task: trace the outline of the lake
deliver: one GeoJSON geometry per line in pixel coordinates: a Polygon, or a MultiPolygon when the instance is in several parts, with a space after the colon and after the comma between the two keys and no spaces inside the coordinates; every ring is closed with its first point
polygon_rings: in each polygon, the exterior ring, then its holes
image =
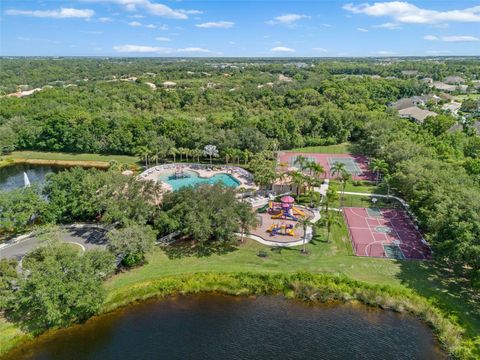
{"type": "Polygon", "coordinates": [[[119,359],[251,359],[390,359],[448,359],[439,348],[430,329],[418,320],[410,316],[359,305],[331,305],[311,304],[274,297],[247,298],[205,294],[144,302],[91,320],[84,324],[42,336],[34,343],[8,355],[7,359],[96,359],[100,360],[119,359]]]}
{"type": "Polygon", "coordinates": [[[44,183],[47,174],[64,170],[66,167],[62,166],[40,165],[18,164],[0,168],[0,191],[6,191],[24,187],[24,177],[23,172],[27,173],[29,180],[32,185],[37,185],[41,187],[44,183]]]}

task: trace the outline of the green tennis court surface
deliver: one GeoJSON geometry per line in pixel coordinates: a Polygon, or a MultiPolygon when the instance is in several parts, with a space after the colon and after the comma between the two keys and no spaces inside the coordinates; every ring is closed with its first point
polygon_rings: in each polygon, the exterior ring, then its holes
{"type": "Polygon", "coordinates": [[[394,244],[383,244],[383,246],[386,257],[396,259],[404,259],[406,258],[399,246],[394,244]]]}
{"type": "Polygon", "coordinates": [[[340,163],[345,165],[345,170],[351,174],[353,175],[360,174],[361,170],[354,159],[350,158],[338,157],[330,157],[329,156],[328,161],[330,168],[336,163],[340,163]]]}
{"type": "Polygon", "coordinates": [[[373,207],[371,208],[366,208],[367,213],[369,217],[374,218],[383,218],[382,212],[379,208],[373,207]]]}

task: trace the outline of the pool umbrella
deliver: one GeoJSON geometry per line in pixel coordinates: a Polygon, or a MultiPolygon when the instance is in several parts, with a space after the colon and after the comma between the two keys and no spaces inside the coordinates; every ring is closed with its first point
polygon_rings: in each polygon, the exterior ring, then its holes
{"type": "Polygon", "coordinates": [[[285,196],[281,198],[281,202],[284,203],[293,204],[295,201],[293,197],[289,196],[285,196]]]}

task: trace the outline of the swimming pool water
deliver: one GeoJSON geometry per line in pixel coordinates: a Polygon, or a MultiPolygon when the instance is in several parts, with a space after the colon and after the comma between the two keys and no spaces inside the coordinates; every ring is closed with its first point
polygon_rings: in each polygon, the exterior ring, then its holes
{"type": "Polygon", "coordinates": [[[177,179],[171,178],[173,174],[169,173],[163,174],[159,176],[159,180],[168,184],[172,187],[173,191],[179,190],[180,188],[188,186],[196,186],[200,184],[215,184],[220,182],[229,187],[235,188],[239,186],[240,184],[235,178],[228,174],[223,173],[217,174],[211,177],[207,178],[200,177],[196,172],[192,171],[184,171],[184,173],[190,177],[177,179]]]}

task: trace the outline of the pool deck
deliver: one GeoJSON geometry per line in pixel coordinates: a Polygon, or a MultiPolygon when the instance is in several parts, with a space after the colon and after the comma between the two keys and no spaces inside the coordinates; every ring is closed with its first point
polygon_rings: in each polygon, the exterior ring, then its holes
{"type": "MultiPolygon", "coordinates": [[[[240,168],[232,166],[211,166],[196,164],[169,164],[165,166],[165,165],[156,166],[147,170],[138,177],[142,179],[158,182],[160,175],[174,173],[176,168],[179,167],[183,170],[188,171],[192,171],[198,174],[199,177],[207,179],[219,174],[227,174],[233,177],[239,184],[238,188],[253,190],[258,188],[253,182],[251,174],[240,168]]],[[[163,191],[174,191],[171,185],[162,181],[160,183],[163,191]]]]}

